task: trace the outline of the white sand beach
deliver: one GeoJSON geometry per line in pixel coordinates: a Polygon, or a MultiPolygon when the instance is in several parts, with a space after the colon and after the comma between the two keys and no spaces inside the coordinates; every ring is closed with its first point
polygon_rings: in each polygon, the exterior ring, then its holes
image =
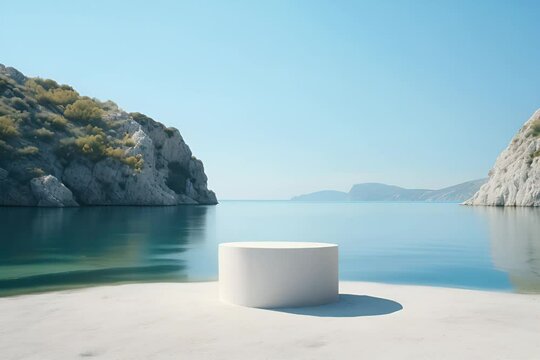
{"type": "Polygon", "coordinates": [[[221,303],[217,297],[217,283],[165,283],[118,285],[4,298],[0,298],[0,359],[65,359],[88,358],[113,359],[418,359],[540,359],[540,295],[528,295],[416,286],[406,286],[356,282],[340,282],[341,301],[335,304],[311,308],[272,310],[246,308],[221,303]]]}

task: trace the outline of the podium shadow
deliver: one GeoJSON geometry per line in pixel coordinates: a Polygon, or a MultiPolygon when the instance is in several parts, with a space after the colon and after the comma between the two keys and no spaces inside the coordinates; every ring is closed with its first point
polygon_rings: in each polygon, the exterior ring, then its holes
{"type": "Polygon", "coordinates": [[[399,303],[393,300],[365,295],[347,294],[340,294],[338,302],[324,305],[308,307],[288,308],[275,308],[269,310],[299,315],[321,317],[353,317],[378,316],[390,314],[402,310],[403,306],[399,303]]]}

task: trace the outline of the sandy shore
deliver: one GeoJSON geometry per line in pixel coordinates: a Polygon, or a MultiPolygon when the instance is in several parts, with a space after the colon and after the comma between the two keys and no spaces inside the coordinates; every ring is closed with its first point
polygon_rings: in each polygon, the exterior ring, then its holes
{"type": "Polygon", "coordinates": [[[268,310],[244,308],[220,303],[217,299],[217,283],[164,283],[109,286],[0,299],[0,358],[5,359],[73,359],[83,357],[110,359],[430,359],[538,359],[540,355],[540,295],[525,295],[415,286],[403,286],[354,282],[340,283],[342,297],[340,303],[320,307],[283,310],[268,310]]]}

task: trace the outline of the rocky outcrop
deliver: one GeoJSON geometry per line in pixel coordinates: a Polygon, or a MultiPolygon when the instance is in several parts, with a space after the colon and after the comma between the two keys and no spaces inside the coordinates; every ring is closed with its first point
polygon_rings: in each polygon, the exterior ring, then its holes
{"type": "Polygon", "coordinates": [[[51,175],[46,175],[31,180],[30,183],[32,192],[37,201],[37,206],[42,207],[55,207],[78,206],[78,203],[73,199],[73,195],[71,191],[55,177],[51,175]]]}
{"type": "Polygon", "coordinates": [[[23,206],[140,205],[217,204],[216,194],[207,189],[207,179],[202,162],[195,157],[177,129],[169,128],[140,113],[127,113],[110,101],[105,102],[81,96],[70,87],[48,80],[27,78],[17,70],[0,64],[0,205],[23,206]]]}
{"type": "Polygon", "coordinates": [[[506,149],[499,155],[493,168],[489,173],[489,181],[483,185],[475,195],[463,204],[468,205],[509,206],[540,206],[540,109],[533,114],[533,115],[524,125],[514,137],[506,149]]]}

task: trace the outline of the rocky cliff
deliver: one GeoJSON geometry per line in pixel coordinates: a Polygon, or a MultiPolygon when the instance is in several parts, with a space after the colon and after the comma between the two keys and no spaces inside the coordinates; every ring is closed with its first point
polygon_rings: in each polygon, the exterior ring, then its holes
{"type": "Polygon", "coordinates": [[[177,129],[169,128],[140,113],[127,113],[110,101],[105,102],[79,95],[71,86],[61,85],[52,80],[27,77],[15,69],[0,64],[0,206],[52,206],[57,207],[87,205],[166,205],[189,204],[217,204],[215,193],[207,189],[207,181],[202,162],[194,157],[177,129]]]}
{"type": "Polygon", "coordinates": [[[533,115],[524,125],[514,137],[506,149],[499,155],[493,168],[489,173],[489,181],[481,187],[475,195],[463,204],[470,205],[513,206],[540,206],[540,109],[533,114],[533,115]]]}

